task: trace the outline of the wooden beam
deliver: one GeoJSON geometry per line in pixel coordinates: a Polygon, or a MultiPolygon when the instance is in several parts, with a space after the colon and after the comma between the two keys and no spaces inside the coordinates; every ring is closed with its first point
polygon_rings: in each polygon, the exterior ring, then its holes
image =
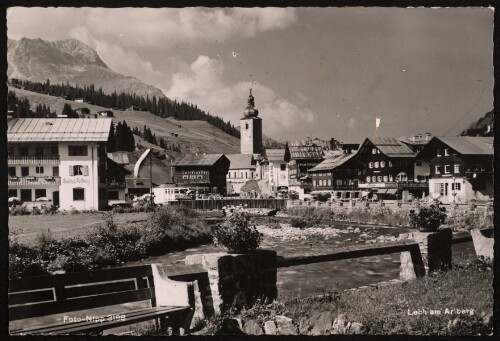
{"type": "Polygon", "coordinates": [[[332,253],[320,255],[291,257],[282,259],[278,259],[277,264],[278,268],[309,264],[339,260],[366,257],[396,253],[407,251],[413,251],[419,248],[418,243],[411,241],[401,241],[397,242],[385,243],[378,245],[359,246],[344,248],[332,253]]]}

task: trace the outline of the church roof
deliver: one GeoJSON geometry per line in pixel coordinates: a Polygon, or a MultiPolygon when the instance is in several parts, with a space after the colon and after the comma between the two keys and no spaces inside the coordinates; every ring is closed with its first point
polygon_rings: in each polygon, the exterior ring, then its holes
{"type": "Polygon", "coordinates": [[[253,157],[253,154],[227,154],[226,156],[229,160],[230,161],[230,165],[229,169],[231,170],[236,169],[254,169],[256,168],[255,161],[253,157]]]}

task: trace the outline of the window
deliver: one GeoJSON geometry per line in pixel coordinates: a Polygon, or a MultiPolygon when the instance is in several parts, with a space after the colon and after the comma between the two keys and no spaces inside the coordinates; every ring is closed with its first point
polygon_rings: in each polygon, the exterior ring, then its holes
{"type": "Polygon", "coordinates": [[[83,188],[74,188],[73,191],[73,201],[81,201],[85,200],[85,189],[83,188]]]}
{"type": "Polygon", "coordinates": [[[69,145],[71,146],[68,146],[68,155],[71,156],[87,156],[88,154],[88,149],[86,145],[78,146],[80,145],[73,146],[69,145]]]}
{"type": "Polygon", "coordinates": [[[42,197],[46,197],[46,189],[35,189],[35,199],[41,198],[42,197]]]}
{"type": "Polygon", "coordinates": [[[366,182],[370,182],[371,181],[371,177],[369,176],[366,177],[366,182]]]}
{"type": "Polygon", "coordinates": [[[21,175],[24,176],[29,176],[29,167],[21,167],[21,175]]]}
{"type": "Polygon", "coordinates": [[[393,182],[393,176],[391,175],[389,175],[389,182],[393,182]]]}
{"type": "Polygon", "coordinates": [[[88,166],[76,165],[72,166],[69,166],[70,177],[71,176],[88,176],[88,166]]]}
{"type": "Polygon", "coordinates": [[[380,168],[384,168],[385,166],[385,161],[381,161],[380,164],[380,168]]]}
{"type": "Polygon", "coordinates": [[[442,151],[443,150],[439,149],[437,151],[437,156],[440,157],[442,156],[442,151]]]}
{"type": "Polygon", "coordinates": [[[450,154],[449,153],[449,149],[445,148],[447,149],[444,149],[444,154],[445,156],[449,156],[450,154]]]}
{"type": "Polygon", "coordinates": [[[451,166],[449,165],[445,165],[444,168],[444,173],[446,174],[450,174],[450,172],[451,166]]]}
{"type": "Polygon", "coordinates": [[[456,191],[460,191],[461,189],[461,184],[459,183],[452,183],[452,190],[456,191]]]}
{"type": "Polygon", "coordinates": [[[313,185],[315,188],[317,183],[316,180],[313,180],[313,185]]]}
{"type": "Polygon", "coordinates": [[[55,176],[59,176],[59,166],[54,166],[53,169],[52,175],[55,176]]]}
{"type": "Polygon", "coordinates": [[[21,201],[32,201],[32,190],[30,189],[22,189],[20,190],[21,194],[21,198],[20,196],[21,201]]]}
{"type": "Polygon", "coordinates": [[[337,179],[336,182],[337,186],[342,186],[342,180],[341,179],[337,179]]]}
{"type": "Polygon", "coordinates": [[[369,168],[373,168],[373,162],[370,162],[369,164],[369,168]]]}
{"type": "Polygon", "coordinates": [[[377,182],[377,177],[376,176],[372,176],[372,182],[377,182]]]}
{"type": "Polygon", "coordinates": [[[20,151],[21,156],[28,156],[28,147],[22,147],[21,146],[20,151]]]}
{"type": "Polygon", "coordinates": [[[12,197],[17,197],[17,190],[15,189],[10,189],[9,188],[8,193],[9,198],[12,197]]]}
{"type": "Polygon", "coordinates": [[[455,164],[454,167],[454,173],[460,173],[460,166],[459,164],[455,164]]]}
{"type": "Polygon", "coordinates": [[[399,173],[396,177],[396,181],[407,181],[407,174],[404,172],[399,173]]]}
{"type": "Polygon", "coordinates": [[[118,200],[119,198],[119,192],[117,191],[108,191],[108,199],[111,200],[118,200]]]}
{"type": "Polygon", "coordinates": [[[382,182],[383,179],[382,176],[378,176],[377,178],[378,182],[382,182]]]}
{"type": "Polygon", "coordinates": [[[388,176],[383,176],[383,181],[386,182],[388,181],[388,176]]]}
{"type": "Polygon", "coordinates": [[[15,177],[16,175],[16,167],[8,167],[8,172],[9,176],[15,177]]]}
{"type": "Polygon", "coordinates": [[[286,164],[281,164],[280,167],[281,171],[285,171],[286,169],[286,164]]]}
{"type": "Polygon", "coordinates": [[[441,174],[441,167],[439,166],[435,166],[435,174],[441,174]]]}
{"type": "Polygon", "coordinates": [[[416,162],[416,166],[422,166],[422,161],[421,160],[417,160],[416,162]]]}
{"type": "Polygon", "coordinates": [[[38,156],[42,156],[44,154],[43,147],[36,147],[35,150],[35,155],[38,156]]]}
{"type": "Polygon", "coordinates": [[[377,153],[377,149],[375,148],[372,149],[372,154],[376,154],[377,153]]]}
{"type": "Polygon", "coordinates": [[[197,179],[203,179],[203,176],[201,175],[197,175],[197,179]]]}
{"type": "Polygon", "coordinates": [[[55,155],[59,154],[58,145],[59,144],[55,144],[51,146],[51,153],[55,155]]]}
{"type": "Polygon", "coordinates": [[[42,166],[36,166],[36,174],[43,174],[44,172],[44,167],[42,166]]]}
{"type": "Polygon", "coordinates": [[[379,162],[375,162],[374,165],[375,168],[379,168],[379,162]]]}
{"type": "Polygon", "coordinates": [[[331,186],[331,179],[328,179],[328,186],[331,186]]]}

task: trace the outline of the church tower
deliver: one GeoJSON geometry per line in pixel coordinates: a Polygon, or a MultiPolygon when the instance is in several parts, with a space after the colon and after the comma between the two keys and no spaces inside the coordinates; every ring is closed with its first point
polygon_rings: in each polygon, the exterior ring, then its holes
{"type": "Polygon", "coordinates": [[[250,89],[250,94],[247,101],[247,106],[244,112],[244,117],[240,119],[241,150],[241,154],[262,154],[263,150],[262,141],[262,118],[257,117],[259,112],[255,107],[254,98],[252,94],[252,89],[250,89]]]}

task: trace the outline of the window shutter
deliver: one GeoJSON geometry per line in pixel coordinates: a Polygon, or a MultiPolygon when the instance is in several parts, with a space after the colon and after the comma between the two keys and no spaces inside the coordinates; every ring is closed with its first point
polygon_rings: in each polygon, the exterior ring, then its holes
{"type": "Polygon", "coordinates": [[[74,176],[74,167],[73,166],[69,166],[69,174],[70,176],[74,176]]]}
{"type": "Polygon", "coordinates": [[[89,174],[88,170],[88,166],[83,166],[82,168],[82,172],[84,176],[88,176],[89,174]]]}

